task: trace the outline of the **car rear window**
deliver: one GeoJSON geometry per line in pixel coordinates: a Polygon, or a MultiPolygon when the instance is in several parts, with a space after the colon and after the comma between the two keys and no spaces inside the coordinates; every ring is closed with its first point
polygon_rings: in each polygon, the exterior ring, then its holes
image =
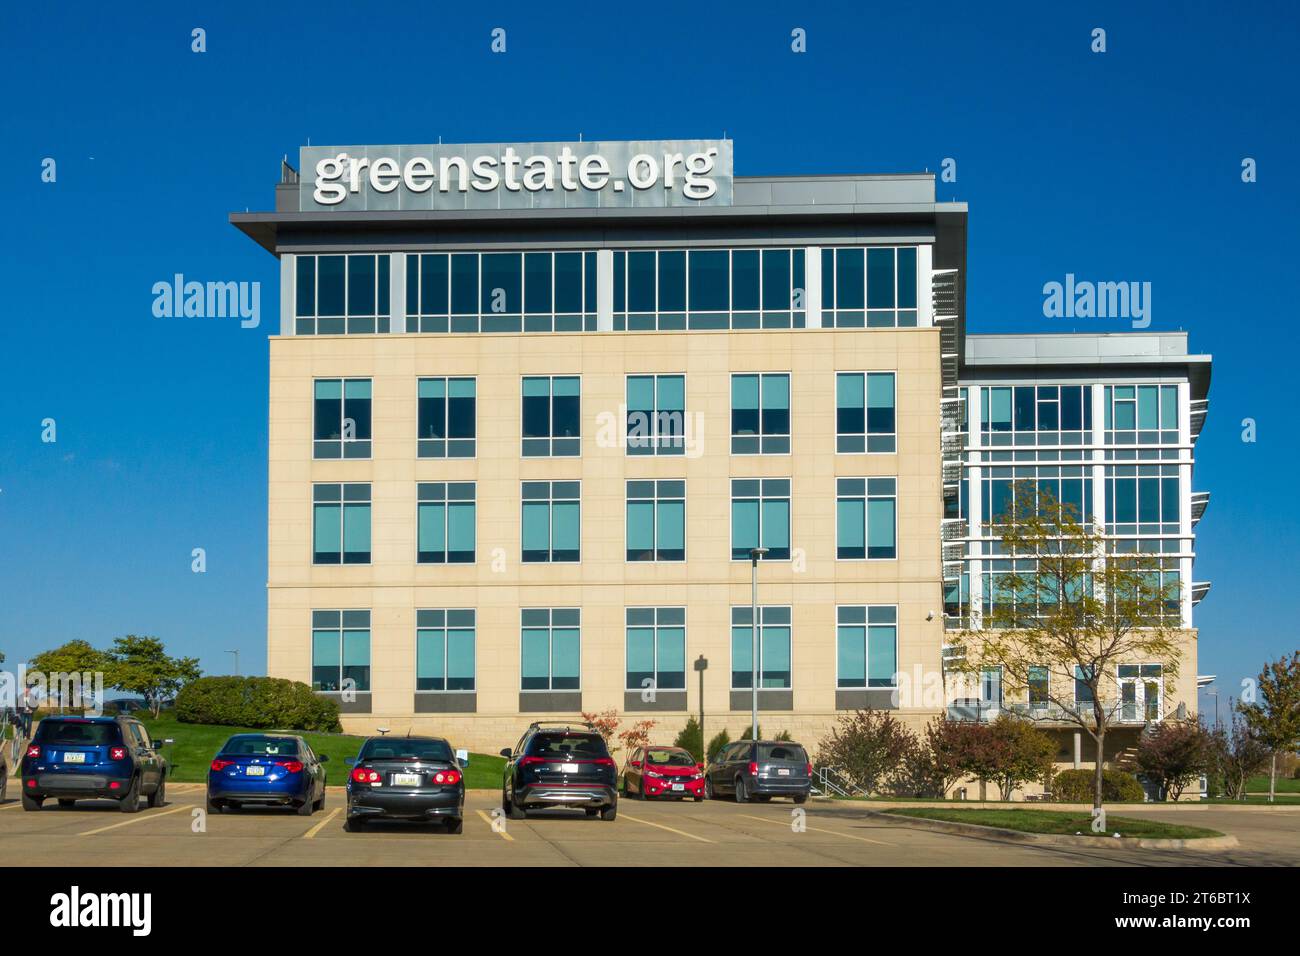
{"type": "Polygon", "coordinates": [[[532,738],[527,752],[531,756],[562,758],[560,757],[573,757],[590,759],[607,758],[608,752],[603,738],[595,734],[565,733],[538,733],[532,738]]]}
{"type": "Polygon", "coordinates": [[[694,766],[696,762],[693,756],[686,752],[673,750],[651,748],[647,753],[647,762],[653,765],[662,766],[694,766]]]}
{"type": "Polygon", "coordinates": [[[358,758],[360,760],[409,760],[451,762],[454,758],[448,742],[441,740],[426,740],[403,738],[382,738],[368,740],[363,746],[358,758]]]}
{"type": "Polygon", "coordinates": [[[792,744],[768,744],[759,746],[759,761],[791,761],[801,763],[807,763],[807,755],[801,746],[792,744]]]}
{"type": "Polygon", "coordinates": [[[222,749],[222,753],[228,756],[300,756],[298,741],[291,738],[260,736],[238,736],[230,739],[222,749]]]}
{"type": "Polygon", "coordinates": [[[40,723],[35,738],[38,743],[67,746],[97,746],[121,743],[121,738],[117,724],[109,723],[70,721],[53,721],[46,719],[40,723]]]}

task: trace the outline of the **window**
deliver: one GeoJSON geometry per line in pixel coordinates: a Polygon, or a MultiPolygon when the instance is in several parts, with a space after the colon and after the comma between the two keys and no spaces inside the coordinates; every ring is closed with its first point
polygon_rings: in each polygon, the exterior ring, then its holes
{"type": "Polygon", "coordinates": [[[681,480],[633,480],[626,483],[626,560],[630,562],[657,561],[685,561],[684,537],[685,521],[685,482],[681,480]]]}
{"type": "Polygon", "coordinates": [[[580,558],[580,481],[543,481],[539,482],[524,482],[522,488],[522,562],[527,563],[543,563],[578,562],[580,558]]]}
{"type": "Polygon", "coordinates": [[[523,441],[522,453],[524,457],[580,456],[580,379],[576,376],[540,376],[524,378],[522,388],[522,419],[523,441]]]}
{"type": "Polygon", "coordinates": [[[895,373],[890,372],[874,373],[838,373],[836,381],[837,429],[837,453],[891,453],[896,451],[895,398],[895,373]]]}
{"type": "Polygon", "coordinates": [[[526,608],[521,611],[521,689],[525,691],[556,691],[580,689],[580,608],[538,609],[526,608]]]}
{"type": "Polygon", "coordinates": [[[1161,699],[1162,683],[1162,664],[1131,664],[1118,666],[1120,698],[1120,718],[1125,721],[1159,721],[1162,717],[1161,699]]]}
{"type": "Polygon", "coordinates": [[[866,688],[892,688],[897,686],[897,611],[896,606],[841,606],[837,608],[837,687],[843,689],[866,688]]]}
{"type": "Polygon", "coordinates": [[[317,610],[312,612],[312,687],[319,691],[370,691],[370,610],[317,610]]]}
{"type": "Polygon", "coordinates": [[[313,564],[369,564],[371,559],[371,486],[365,483],[345,484],[330,483],[313,485],[313,564]]]}
{"type": "Polygon", "coordinates": [[[986,386],[980,388],[981,431],[985,434],[985,445],[1079,445],[1088,443],[1092,425],[1092,391],[1090,386],[1066,385],[986,386]]]}
{"type": "MultiPolygon", "coordinates": [[[[791,614],[789,606],[760,606],[759,611],[758,655],[759,689],[791,689],[791,614]]],[[[732,667],[731,690],[750,690],[752,686],[752,650],[753,642],[751,605],[732,607],[732,667]]]]}
{"type": "Polygon", "coordinates": [[[421,692],[475,691],[475,611],[471,609],[439,609],[435,610],[416,610],[416,691],[421,692]]]}
{"type": "Polygon", "coordinates": [[[788,373],[749,373],[731,375],[732,454],[790,454],[790,377],[788,373]]]}
{"type": "Polygon", "coordinates": [[[768,549],[765,560],[789,560],[791,555],[790,479],[733,479],[731,484],[732,492],[732,560],[750,560],[750,550],[760,547],[768,549]]]}
{"type": "Polygon", "coordinates": [[[613,321],[615,331],[801,328],[805,326],[805,251],[801,248],[770,249],[616,250],[613,255],[614,300],[613,321]]]}
{"type": "Polygon", "coordinates": [[[1178,398],[1176,385],[1117,385],[1104,387],[1104,423],[1107,444],[1176,444],[1178,440],[1178,398]]]}
{"type": "Polygon", "coordinates": [[[596,253],[576,251],[554,252],[541,251],[522,253],[440,253],[407,255],[407,301],[408,331],[431,332],[559,332],[595,331],[596,308],[596,253]]]}
{"type": "Polygon", "coordinates": [[[980,676],[980,701],[982,709],[1000,709],[1003,700],[1002,685],[1003,673],[1000,667],[981,669],[980,676]]]}
{"type": "Polygon", "coordinates": [[[476,453],[476,380],[472,378],[420,378],[418,384],[418,458],[473,458],[476,453]]]}
{"type": "Polygon", "coordinates": [[[475,559],[476,515],[476,486],[474,482],[420,482],[418,486],[418,563],[473,563],[475,559]]]}
{"type": "Polygon", "coordinates": [[[390,260],[388,254],[352,254],[348,255],[297,255],[295,267],[295,335],[388,333],[390,324],[390,260]]]}
{"type": "Polygon", "coordinates": [[[318,379],[313,382],[314,402],[313,457],[317,459],[365,459],[371,456],[371,432],[372,400],[370,379],[318,379]]]}
{"type": "Polygon", "coordinates": [[[897,559],[896,532],[896,478],[839,478],[837,482],[837,558],[843,560],[880,559],[897,559]]]}
{"type": "Polygon", "coordinates": [[[641,607],[626,609],[626,690],[639,691],[648,688],[663,690],[684,690],[686,686],[685,635],[685,609],[681,607],[641,607]]]}
{"type": "Polygon", "coordinates": [[[1093,675],[1092,668],[1075,665],[1075,704],[1091,704],[1094,700],[1094,695],[1092,689],[1089,685],[1093,675]]]}
{"type": "Polygon", "coordinates": [[[1173,464],[1153,465],[1118,465],[1106,467],[1106,512],[1107,534],[1177,534],[1180,529],[1180,503],[1178,466],[1173,464]]]}
{"type": "Polygon", "coordinates": [[[1045,709],[1049,702],[1049,669],[1045,666],[1032,666],[1027,669],[1028,701],[1031,709],[1045,709]]]}
{"type": "Polygon", "coordinates": [[[626,386],[627,402],[627,449],[629,455],[682,455],[685,450],[685,409],[684,400],[685,378],[681,375],[628,375],[626,386]]]}
{"type": "Polygon", "coordinates": [[[917,251],[915,247],[822,248],[822,292],[823,326],[844,328],[915,327],[918,321],[917,302],[917,251]]]}
{"type": "Polygon", "coordinates": [[[985,469],[985,477],[981,480],[982,514],[991,522],[1005,522],[1013,507],[1013,485],[1017,482],[1032,484],[1040,492],[1050,492],[1059,502],[1069,507],[1076,520],[1086,522],[1092,520],[1093,498],[1093,483],[1090,469],[1080,465],[1023,465],[1014,467],[993,466],[985,469]]]}

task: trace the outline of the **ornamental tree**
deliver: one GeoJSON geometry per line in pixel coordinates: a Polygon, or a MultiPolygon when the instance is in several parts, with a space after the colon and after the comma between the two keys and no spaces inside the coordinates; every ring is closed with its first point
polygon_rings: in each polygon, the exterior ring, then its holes
{"type": "Polygon", "coordinates": [[[1300,747],[1300,650],[1289,656],[1284,655],[1275,662],[1266,663],[1257,680],[1256,701],[1249,703],[1239,703],[1239,709],[1251,733],[1270,750],[1270,774],[1269,803],[1275,802],[1278,754],[1293,751],[1300,747]]]}

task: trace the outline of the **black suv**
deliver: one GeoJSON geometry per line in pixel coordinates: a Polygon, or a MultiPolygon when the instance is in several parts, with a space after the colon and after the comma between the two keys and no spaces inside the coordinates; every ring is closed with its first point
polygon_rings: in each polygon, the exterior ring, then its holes
{"type": "Polygon", "coordinates": [[[602,820],[613,821],[617,812],[616,767],[603,739],[590,723],[572,726],[566,722],[533,722],[513,749],[503,749],[500,754],[507,759],[503,780],[502,809],[510,819],[523,819],[529,809],[561,807],[582,807],[588,816],[599,815],[602,820]]]}
{"type": "Polygon", "coordinates": [[[169,765],[141,722],[132,717],[47,717],[41,721],[22,761],[22,805],[25,810],[38,810],[47,796],[56,798],[60,806],[71,807],[77,799],[107,798],[117,800],[123,812],[132,813],[138,811],[140,797],[145,795],[150,808],[165,804],[165,786],[169,765]]]}

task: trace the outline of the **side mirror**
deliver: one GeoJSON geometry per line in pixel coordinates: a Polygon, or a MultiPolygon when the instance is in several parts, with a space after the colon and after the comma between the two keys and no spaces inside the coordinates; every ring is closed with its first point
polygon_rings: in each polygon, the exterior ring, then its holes
{"type": "Polygon", "coordinates": [[[463,767],[469,765],[470,759],[470,755],[467,749],[462,748],[456,750],[456,758],[458,763],[463,767]]]}
{"type": "Polygon", "coordinates": [[[319,754],[318,757],[318,762],[322,763],[330,761],[328,754],[319,754]]]}
{"type": "Polygon", "coordinates": [[[640,769],[642,766],[642,761],[632,761],[629,765],[634,768],[640,769]]]}
{"type": "Polygon", "coordinates": [[[503,748],[500,752],[500,756],[509,759],[512,755],[512,751],[508,748],[503,748]]]}

